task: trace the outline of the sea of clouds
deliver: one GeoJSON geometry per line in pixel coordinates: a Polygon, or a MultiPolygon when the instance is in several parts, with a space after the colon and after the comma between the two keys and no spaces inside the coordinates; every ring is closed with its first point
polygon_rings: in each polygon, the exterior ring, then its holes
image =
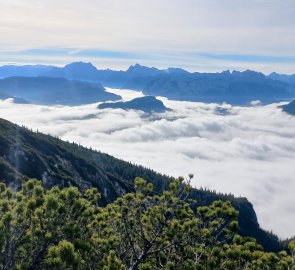
{"type": "MultiPolygon", "coordinates": [[[[126,111],[118,109],[97,109],[97,104],[86,105],[74,107],[62,106],[43,106],[27,104],[15,104],[10,100],[0,101],[0,117],[42,132],[55,135],[65,140],[72,141],[109,153],[116,157],[149,167],[159,172],[174,176],[194,174],[193,185],[197,187],[206,187],[214,190],[247,197],[253,204],[257,213],[259,221],[263,228],[273,231],[283,238],[295,235],[295,130],[295,118],[285,113],[275,104],[264,106],[240,107],[236,106],[173,101],[161,98],[165,105],[174,110],[160,114],[147,114],[137,111],[126,111]]],[[[143,95],[136,91],[108,89],[108,91],[120,94],[125,101],[143,95]]]]}

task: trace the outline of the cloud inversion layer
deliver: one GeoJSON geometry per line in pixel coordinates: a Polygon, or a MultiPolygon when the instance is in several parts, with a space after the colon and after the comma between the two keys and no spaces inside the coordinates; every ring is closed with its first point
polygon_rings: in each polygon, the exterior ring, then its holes
{"type": "MultiPolygon", "coordinates": [[[[295,186],[295,135],[295,118],[284,113],[278,108],[279,104],[251,107],[232,107],[228,105],[222,105],[171,101],[163,99],[165,105],[174,111],[155,115],[146,115],[138,111],[128,111],[107,109],[101,110],[96,108],[97,104],[74,107],[52,107],[14,104],[8,101],[0,101],[0,116],[11,121],[40,131],[58,136],[65,140],[74,141],[135,163],[150,167],[160,172],[175,176],[184,175],[191,172],[195,174],[194,185],[206,187],[219,191],[247,197],[253,204],[258,215],[259,221],[264,228],[271,230],[283,237],[289,237],[295,234],[295,198],[294,194],[295,186]]],[[[134,96],[132,92],[117,91],[127,100],[134,96]]]]}

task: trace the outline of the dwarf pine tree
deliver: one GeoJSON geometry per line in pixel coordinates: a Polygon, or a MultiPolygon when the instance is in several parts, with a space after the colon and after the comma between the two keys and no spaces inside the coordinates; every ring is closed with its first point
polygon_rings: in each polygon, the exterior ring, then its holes
{"type": "Polygon", "coordinates": [[[174,270],[179,269],[190,270],[205,269],[244,270],[248,269],[259,270],[273,269],[284,270],[295,269],[294,259],[295,249],[295,241],[289,243],[290,255],[285,251],[274,253],[264,252],[261,246],[254,239],[238,236],[238,213],[229,202],[217,201],[208,206],[198,207],[198,202],[187,199],[191,188],[189,182],[191,175],[187,182],[183,177],[171,182],[169,189],[160,194],[155,194],[152,185],[141,178],[136,178],[134,184],[135,192],[126,194],[112,203],[104,207],[99,206],[100,195],[96,189],[92,189],[82,192],[74,187],[62,189],[56,187],[46,190],[38,180],[28,180],[19,192],[13,192],[3,184],[0,184],[0,270],[23,269],[63,269],[142,270],[159,269],[174,270]]]}

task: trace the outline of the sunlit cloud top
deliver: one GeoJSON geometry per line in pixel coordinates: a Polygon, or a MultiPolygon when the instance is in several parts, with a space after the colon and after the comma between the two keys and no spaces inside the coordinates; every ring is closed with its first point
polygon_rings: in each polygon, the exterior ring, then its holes
{"type": "Polygon", "coordinates": [[[39,63],[63,65],[71,61],[80,60],[92,61],[96,66],[123,69],[136,62],[159,67],[177,66],[197,71],[218,71],[226,69],[255,69],[267,73],[273,71],[289,73],[295,73],[295,0],[209,0],[92,0],[65,0],[61,1],[53,0],[0,0],[0,33],[1,37],[0,52],[0,62],[39,63]]]}

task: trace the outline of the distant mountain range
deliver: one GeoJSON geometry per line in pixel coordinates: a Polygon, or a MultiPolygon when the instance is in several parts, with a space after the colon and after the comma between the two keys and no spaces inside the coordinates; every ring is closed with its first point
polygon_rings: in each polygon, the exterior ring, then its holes
{"type": "Polygon", "coordinates": [[[188,73],[187,71],[180,69],[174,68],[170,68],[166,70],[160,70],[154,67],[150,68],[136,64],[134,66],[130,66],[127,71],[119,71],[107,69],[105,70],[99,70],[90,63],[77,62],[69,64],[64,67],[60,68],[55,67],[44,73],[40,73],[44,76],[55,77],[60,77],[69,79],[84,80],[102,83],[104,86],[122,88],[130,89],[139,90],[143,89],[147,82],[154,77],[161,75],[168,74],[183,73],[188,73]]]}
{"type": "Polygon", "coordinates": [[[140,110],[147,113],[155,112],[159,113],[171,110],[164,106],[163,102],[159,100],[152,96],[144,96],[146,97],[142,97],[136,98],[130,101],[124,102],[108,102],[97,105],[99,109],[103,109],[108,108],[129,110],[130,109],[136,110],[140,110]]]}
{"type": "Polygon", "coordinates": [[[36,65],[30,65],[18,66],[10,65],[6,65],[1,67],[0,68],[0,79],[6,78],[9,77],[18,76],[27,77],[31,77],[42,76],[42,74],[47,72],[55,68],[54,66],[36,65]]]}
{"type": "MultiPolygon", "coordinates": [[[[117,159],[109,155],[85,148],[76,144],[63,141],[48,135],[33,132],[23,127],[20,127],[0,118],[0,178],[8,186],[14,190],[18,190],[25,181],[30,178],[35,178],[40,180],[47,189],[56,185],[63,187],[75,186],[82,190],[92,187],[98,188],[102,195],[102,202],[105,204],[111,202],[130,191],[134,191],[133,182],[136,177],[143,177],[149,182],[153,183],[155,192],[159,193],[167,189],[172,178],[164,175],[159,174],[152,170],[117,159]]],[[[281,248],[277,237],[272,234],[266,232],[259,227],[256,215],[252,205],[246,198],[236,198],[231,195],[219,194],[207,190],[197,189],[193,189],[190,197],[198,201],[198,205],[208,205],[214,201],[220,199],[224,201],[229,200],[239,212],[240,234],[255,237],[266,249],[275,251],[281,248]]]]}
{"type": "Polygon", "coordinates": [[[99,82],[104,86],[118,88],[123,88],[143,91],[146,95],[163,96],[177,100],[212,102],[227,102],[233,104],[248,104],[252,101],[259,100],[263,103],[269,103],[290,100],[295,97],[295,75],[284,75],[273,73],[267,76],[258,72],[248,70],[243,72],[235,71],[231,72],[227,71],[219,73],[191,73],[182,69],[176,68],[170,68],[163,70],[142,66],[138,64],[131,66],[125,71],[118,71],[107,69],[103,70],[99,70],[90,63],[77,62],[69,64],[64,67],[42,66],[8,66],[0,67],[0,78],[14,76],[39,77],[64,78],[70,80],[75,80],[93,82],[99,82]]]}
{"type": "Polygon", "coordinates": [[[284,82],[270,79],[261,73],[250,71],[240,72],[236,71],[228,72],[216,73],[200,73],[178,74],[173,75],[169,74],[156,77],[150,80],[144,87],[143,92],[150,95],[159,95],[167,97],[171,99],[191,101],[212,102],[225,102],[233,104],[248,104],[252,101],[259,100],[263,103],[269,103],[289,99],[294,96],[288,84],[284,82]]]}
{"type": "Polygon", "coordinates": [[[11,77],[0,80],[0,99],[12,97],[16,103],[22,103],[46,104],[51,105],[57,104],[68,105],[76,105],[115,100],[120,100],[121,97],[112,93],[106,92],[104,88],[98,83],[91,83],[83,81],[69,80],[62,78],[38,77],[11,77]]]}
{"type": "Polygon", "coordinates": [[[291,75],[280,74],[273,72],[275,73],[271,73],[268,77],[272,79],[281,81],[292,84],[295,84],[295,74],[291,75]]]}

